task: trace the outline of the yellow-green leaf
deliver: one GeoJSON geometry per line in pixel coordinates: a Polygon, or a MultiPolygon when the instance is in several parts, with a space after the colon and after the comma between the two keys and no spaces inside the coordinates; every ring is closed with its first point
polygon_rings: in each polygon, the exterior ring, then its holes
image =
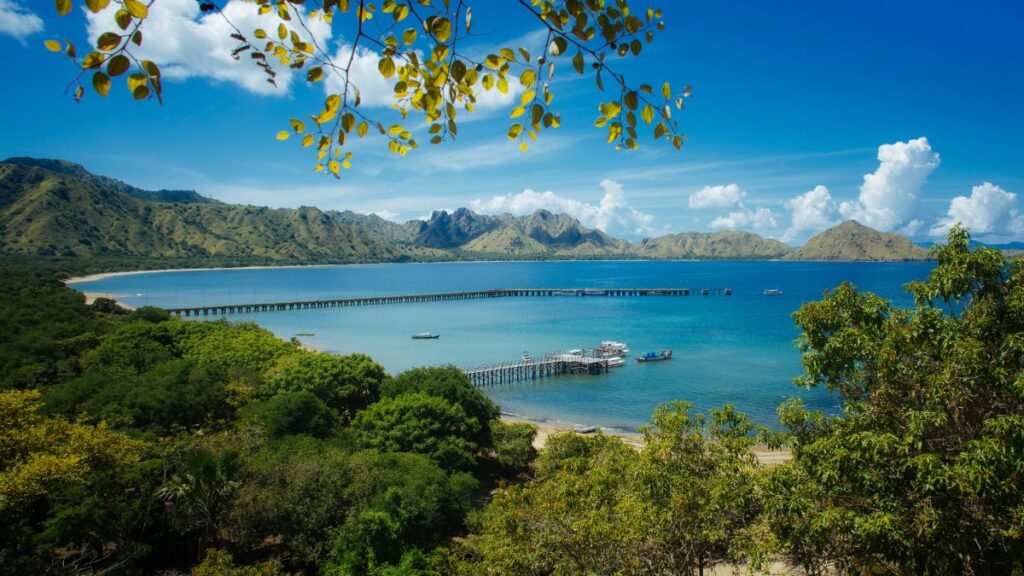
{"type": "Polygon", "coordinates": [[[148,6],[139,0],[124,0],[124,7],[131,15],[137,18],[146,18],[148,15],[148,6]]]}
{"type": "Polygon", "coordinates": [[[670,84],[667,82],[665,82],[662,88],[662,93],[663,97],[667,99],[671,98],[672,93],[671,90],[670,84]]]}
{"type": "Polygon", "coordinates": [[[62,51],[62,45],[58,41],[50,39],[44,42],[45,47],[49,50],[53,52],[58,52],[62,51]]]}
{"type": "Polygon", "coordinates": [[[97,13],[105,8],[109,5],[110,0],[86,0],[87,7],[94,13],[97,13]]]}
{"type": "Polygon", "coordinates": [[[317,82],[324,78],[324,73],[322,67],[317,66],[317,67],[310,68],[307,72],[307,80],[310,82],[317,82]]]}
{"type": "Polygon", "coordinates": [[[130,60],[125,56],[120,53],[109,60],[107,67],[107,74],[111,76],[119,76],[128,70],[130,66],[130,60]]]}
{"type": "Polygon", "coordinates": [[[115,49],[120,43],[122,38],[120,35],[113,32],[105,32],[99,36],[96,42],[96,47],[102,51],[110,51],[115,49]]]}
{"type": "Polygon", "coordinates": [[[147,98],[150,94],[150,90],[148,86],[144,85],[140,85],[133,90],[133,96],[135,100],[139,100],[147,98]]]}
{"type": "Polygon", "coordinates": [[[277,133],[276,138],[276,139],[280,141],[287,140],[290,136],[289,132],[285,130],[282,130],[277,133]]]}
{"type": "Polygon", "coordinates": [[[70,13],[72,9],[72,4],[71,0],[55,0],[56,7],[58,14],[62,16],[66,15],[70,13]]]}
{"type": "Polygon", "coordinates": [[[99,71],[93,75],[92,81],[95,91],[102,96],[107,96],[109,92],[111,82],[109,75],[99,71]]]}

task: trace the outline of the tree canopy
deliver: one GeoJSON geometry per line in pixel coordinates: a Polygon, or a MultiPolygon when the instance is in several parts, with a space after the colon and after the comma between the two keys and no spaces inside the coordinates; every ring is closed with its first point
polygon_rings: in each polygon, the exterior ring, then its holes
{"type": "MultiPolygon", "coordinates": [[[[330,76],[341,89],[327,95],[321,108],[302,118],[292,118],[276,138],[299,137],[302,146],[316,151],[315,170],[337,176],[351,165],[352,153],[346,145],[373,132],[382,136],[391,152],[403,156],[419,146],[421,138],[438,145],[457,136],[462,115],[472,113],[482,93],[493,91],[520,95],[511,112],[507,136],[525,151],[541,132],[561,125],[552,85],[557,73],[591,74],[598,90],[608,95],[599,104],[594,126],[606,130],[607,141],[622,149],[639,148],[640,124],[651,126],[653,137],[681,149],[685,138],[672,111],[681,109],[692,88],[628,80],[619,61],[637,57],[665,26],[660,8],[636,8],[630,0],[519,0],[515,3],[534,19],[546,37],[540,54],[533,54],[524,46],[507,46],[479,56],[465,45],[473,40],[474,20],[471,2],[442,0],[246,0],[265,23],[253,31],[239,29],[215,1],[198,2],[202,13],[222,19],[237,45],[230,56],[261,68],[272,85],[281,67],[304,72],[308,84],[324,83],[330,76]],[[371,50],[378,58],[378,73],[393,86],[393,107],[399,115],[372,113],[362,103],[358,80],[352,76],[357,50],[371,50]],[[336,54],[312,31],[321,25],[340,30],[348,45],[347,56],[336,54]]],[[[161,34],[161,29],[147,26],[155,0],[80,0],[91,13],[113,12],[112,28],[97,35],[92,45],[81,51],[68,39],[46,39],[46,48],[70,57],[80,70],[73,82],[76,101],[86,94],[86,82],[100,96],[108,95],[116,78],[125,76],[127,88],[135,100],[163,100],[165,88],[158,63],[138,55],[150,34],[161,34]]],[[[54,0],[58,15],[70,14],[76,0],[54,0]]]]}

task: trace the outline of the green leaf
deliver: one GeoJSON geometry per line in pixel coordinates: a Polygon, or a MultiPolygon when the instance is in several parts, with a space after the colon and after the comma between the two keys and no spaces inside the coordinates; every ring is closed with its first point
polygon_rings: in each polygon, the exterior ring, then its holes
{"type": "Polygon", "coordinates": [[[142,19],[148,17],[148,6],[139,0],[124,0],[124,7],[133,17],[142,19]]]}
{"type": "Polygon", "coordinates": [[[130,67],[130,60],[122,54],[118,54],[109,60],[107,67],[107,74],[110,76],[118,76],[127,71],[130,67]]]}
{"type": "Polygon", "coordinates": [[[72,9],[72,4],[71,0],[55,0],[56,9],[59,16],[64,16],[70,13],[72,9]]]}
{"type": "Polygon", "coordinates": [[[95,91],[102,96],[107,96],[109,92],[111,82],[109,76],[101,71],[97,71],[93,76],[92,81],[95,91]]]}

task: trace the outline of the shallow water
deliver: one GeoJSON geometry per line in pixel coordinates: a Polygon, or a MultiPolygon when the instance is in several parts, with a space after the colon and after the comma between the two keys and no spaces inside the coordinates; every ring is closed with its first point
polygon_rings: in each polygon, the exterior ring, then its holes
{"type": "Polygon", "coordinates": [[[905,306],[912,303],[902,286],[927,275],[932,263],[682,262],[593,262],[440,263],[145,273],[74,284],[80,290],[111,295],[129,304],[174,307],[392,294],[405,294],[515,287],[571,288],[632,287],[733,288],[733,296],[643,297],[541,297],[454,301],[236,315],[231,318],[254,320],[285,339],[304,332],[300,340],[314,347],[338,353],[365,352],[379,361],[392,373],[420,365],[452,364],[463,367],[518,359],[525,350],[539,359],[545,352],[595,346],[603,340],[626,341],[633,356],[666,347],[674,350],[672,361],[638,364],[630,358],[625,366],[601,376],[561,376],[536,382],[492,387],[486,391],[506,412],[555,421],[632,428],[646,422],[656,405],[670,400],[687,399],[702,409],[732,403],[761,423],[775,424],[775,407],[786,397],[801,396],[809,406],[831,412],[839,409],[836,398],[825,391],[796,388],[791,380],[801,373],[800,356],[793,343],[798,334],[790,316],[800,303],[821,298],[823,292],[846,280],[905,306]],[[410,335],[424,330],[442,334],[437,340],[412,340],[410,335]],[[763,296],[764,288],[779,288],[782,296],[763,296]]]}

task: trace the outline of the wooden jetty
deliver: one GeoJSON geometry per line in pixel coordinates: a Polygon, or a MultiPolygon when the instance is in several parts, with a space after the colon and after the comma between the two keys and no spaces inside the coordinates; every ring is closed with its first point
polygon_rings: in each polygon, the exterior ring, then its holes
{"type": "Polygon", "coordinates": [[[547,353],[543,360],[525,360],[492,364],[463,370],[475,387],[488,387],[519,382],[531,381],[563,374],[600,374],[609,372],[609,359],[596,356],[590,353],[574,354],[563,352],[547,353]]]}
{"type": "Polygon", "coordinates": [[[186,317],[197,316],[214,316],[232,314],[329,308],[446,301],[474,299],[521,297],[562,297],[567,296],[584,298],[603,297],[652,296],[690,296],[692,292],[707,295],[732,295],[731,288],[704,288],[697,290],[686,288],[617,288],[581,289],[513,288],[458,292],[343,298],[336,298],[260,303],[253,303],[170,308],[165,309],[172,314],[186,317]]]}

